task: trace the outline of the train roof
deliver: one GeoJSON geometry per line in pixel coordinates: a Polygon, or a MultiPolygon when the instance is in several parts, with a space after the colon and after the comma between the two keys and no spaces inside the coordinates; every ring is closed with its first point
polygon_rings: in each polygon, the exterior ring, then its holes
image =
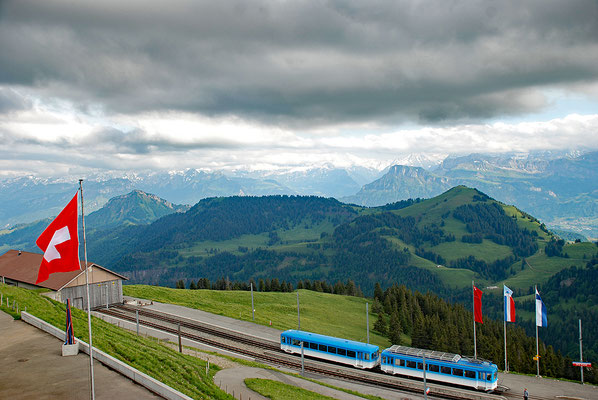
{"type": "Polygon", "coordinates": [[[426,359],[433,359],[442,361],[457,362],[461,359],[460,355],[451,353],[429,350],[397,345],[394,345],[389,348],[385,350],[394,354],[399,354],[417,357],[421,358],[425,355],[426,359]]]}
{"type": "Polygon", "coordinates": [[[411,356],[421,358],[425,355],[426,359],[430,359],[463,364],[468,364],[472,366],[480,366],[489,367],[494,365],[491,361],[485,360],[480,358],[476,359],[468,357],[463,357],[460,355],[452,353],[415,348],[406,346],[394,345],[389,348],[385,349],[383,353],[389,352],[393,354],[397,354],[411,356]]]}
{"type": "Polygon", "coordinates": [[[282,334],[302,341],[315,343],[338,347],[356,351],[368,352],[371,353],[379,351],[379,346],[335,337],[297,330],[287,330],[282,334]]]}

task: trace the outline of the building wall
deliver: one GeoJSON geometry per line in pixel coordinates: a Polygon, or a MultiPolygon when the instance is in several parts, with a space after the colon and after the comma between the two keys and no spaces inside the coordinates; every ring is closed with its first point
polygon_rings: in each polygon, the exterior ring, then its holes
{"type": "MultiPolygon", "coordinates": [[[[122,279],[113,279],[113,280],[90,284],[89,286],[90,292],[90,308],[105,306],[108,301],[108,304],[123,303],[122,287],[122,279]]],[[[85,288],[85,284],[82,285],[65,287],[61,291],[58,300],[65,303],[67,298],[71,298],[71,304],[75,307],[82,309],[87,309],[87,297],[85,288]]],[[[95,269],[97,273],[99,270],[95,269]]]]}
{"type": "MultiPolygon", "coordinates": [[[[116,279],[121,279],[115,275],[111,273],[100,268],[96,268],[93,266],[91,266],[88,271],[90,286],[92,282],[96,283],[101,282],[112,281],[116,279]]],[[[86,282],[85,273],[81,273],[77,278],[67,284],[66,287],[85,286],[86,282]]]]}
{"type": "Polygon", "coordinates": [[[35,285],[34,285],[23,282],[22,282],[5,277],[1,277],[3,278],[0,278],[0,282],[3,282],[9,285],[27,289],[37,289],[40,287],[35,285]]]}

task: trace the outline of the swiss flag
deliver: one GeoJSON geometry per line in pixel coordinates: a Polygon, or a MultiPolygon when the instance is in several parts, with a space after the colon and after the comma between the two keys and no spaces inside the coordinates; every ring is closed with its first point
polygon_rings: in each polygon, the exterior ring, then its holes
{"type": "Polygon", "coordinates": [[[77,193],[73,198],[37,239],[36,244],[44,253],[38,274],[36,283],[43,282],[49,278],[49,274],[57,272],[67,272],[81,269],[78,252],[79,248],[78,234],[77,193]]]}

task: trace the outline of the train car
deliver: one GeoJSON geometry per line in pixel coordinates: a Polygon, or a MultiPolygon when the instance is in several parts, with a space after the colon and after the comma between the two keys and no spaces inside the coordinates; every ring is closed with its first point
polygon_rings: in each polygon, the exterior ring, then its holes
{"type": "Polygon", "coordinates": [[[470,387],[478,390],[491,391],[497,388],[497,366],[489,361],[464,357],[456,354],[414,348],[405,346],[394,345],[381,353],[381,371],[392,374],[398,374],[411,377],[423,378],[423,359],[425,355],[426,371],[426,379],[439,382],[470,387]]]}
{"type": "Polygon", "coordinates": [[[379,346],[308,332],[296,330],[287,330],[281,334],[281,350],[290,353],[301,354],[301,344],[303,341],[303,347],[304,355],[325,360],[349,365],[364,369],[370,369],[376,367],[379,363],[379,346]]]}

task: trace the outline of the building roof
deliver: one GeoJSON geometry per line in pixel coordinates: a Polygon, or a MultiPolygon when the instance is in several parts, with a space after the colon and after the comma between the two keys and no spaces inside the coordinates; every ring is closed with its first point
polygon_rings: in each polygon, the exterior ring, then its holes
{"type": "MultiPolygon", "coordinates": [[[[43,256],[42,254],[28,252],[16,250],[9,250],[0,257],[0,275],[13,280],[55,290],[59,290],[84,272],[84,261],[80,261],[81,270],[66,272],[59,272],[51,274],[47,280],[36,284],[39,269],[43,256]]],[[[127,280],[127,278],[94,263],[88,262],[89,268],[93,267],[105,270],[123,280],[127,280]]]]}

